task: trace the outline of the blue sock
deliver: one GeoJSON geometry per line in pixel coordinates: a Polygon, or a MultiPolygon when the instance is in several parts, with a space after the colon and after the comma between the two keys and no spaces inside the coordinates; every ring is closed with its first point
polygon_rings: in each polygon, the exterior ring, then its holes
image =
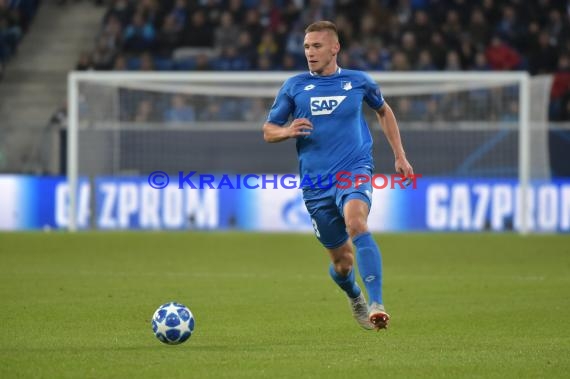
{"type": "Polygon", "coordinates": [[[359,272],[363,281],[369,297],[369,303],[376,302],[382,305],[382,264],[380,251],[378,246],[372,237],[371,233],[367,232],[353,238],[353,242],[356,247],[356,256],[359,272]]]}
{"type": "Polygon", "coordinates": [[[352,269],[348,276],[343,277],[334,270],[334,266],[332,263],[329,268],[329,273],[332,278],[343,291],[345,291],[350,298],[355,298],[359,296],[361,292],[360,288],[356,282],[355,279],[354,269],[352,269]]]}

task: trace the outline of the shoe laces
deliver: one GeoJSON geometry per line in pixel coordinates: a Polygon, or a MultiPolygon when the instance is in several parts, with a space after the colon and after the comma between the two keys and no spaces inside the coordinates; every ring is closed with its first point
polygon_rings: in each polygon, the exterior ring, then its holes
{"type": "Polygon", "coordinates": [[[363,312],[361,311],[367,312],[367,304],[361,300],[360,296],[359,298],[355,299],[355,301],[351,301],[351,303],[353,310],[359,312],[363,312]]]}

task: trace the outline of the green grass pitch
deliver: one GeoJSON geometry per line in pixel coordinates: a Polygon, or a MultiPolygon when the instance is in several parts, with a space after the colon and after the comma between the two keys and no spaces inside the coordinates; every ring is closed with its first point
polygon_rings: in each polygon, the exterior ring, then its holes
{"type": "Polygon", "coordinates": [[[362,331],[352,319],[345,297],[327,276],[328,255],[311,235],[282,234],[197,233],[56,233],[0,233],[0,378],[64,378],[316,378],[547,378],[566,377],[570,371],[570,236],[530,236],[478,234],[423,234],[375,235],[383,251],[385,304],[392,317],[389,331],[362,331]],[[172,299],[187,304],[196,316],[196,332],[185,345],[165,346],[153,336],[149,321],[156,307],[172,299]]]}

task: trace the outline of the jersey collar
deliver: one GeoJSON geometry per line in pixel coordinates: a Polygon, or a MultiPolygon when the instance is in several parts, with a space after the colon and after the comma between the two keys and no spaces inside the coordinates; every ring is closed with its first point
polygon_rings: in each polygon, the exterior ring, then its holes
{"type": "Polygon", "coordinates": [[[314,72],[309,71],[309,74],[314,77],[331,77],[335,75],[337,75],[341,73],[341,67],[339,66],[337,66],[337,68],[335,72],[333,74],[324,76],[322,75],[320,75],[314,72]]]}

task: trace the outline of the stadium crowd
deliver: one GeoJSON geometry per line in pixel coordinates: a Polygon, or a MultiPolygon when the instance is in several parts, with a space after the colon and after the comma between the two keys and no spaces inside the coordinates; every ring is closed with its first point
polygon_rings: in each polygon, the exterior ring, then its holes
{"type": "Polygon", "coordinates": [[[27,31],[36,13],[40,0],[0,0],[0,76],[1,78],[6,63],[17,51],[18,46],[22,37],[27,31]]]}
{"type": "MultiPolygon", "coordinates": [[[[339,61],[340,67],[376,71],[482,71],[528,70],[532,75],[547,73],[554,74],[549,113],[551,121],[570,121],[570,1],[556,0],[485,0],[476,2],[465,0],[177,0],[111,0],[101,24],[93,50],[82,53],[75,68],[79,70],[223,70],[228,71],[251,70],[306,70],[303,47],[304,27],[314,21],[324,19],[333,20],[338,26],[342,49],[339,61]]],[[[171,99],[176,106],[185,109],[180,117],[192,120],[199,116],[179,97],[171,99]]],[[[143,98],[136,114],[151,114],[143,98]]],[[[510,108],[517,106],[506,104],[507,116],[510,108]]],[[[0,5],[11,0],[0,0],[0,5]]]]}

